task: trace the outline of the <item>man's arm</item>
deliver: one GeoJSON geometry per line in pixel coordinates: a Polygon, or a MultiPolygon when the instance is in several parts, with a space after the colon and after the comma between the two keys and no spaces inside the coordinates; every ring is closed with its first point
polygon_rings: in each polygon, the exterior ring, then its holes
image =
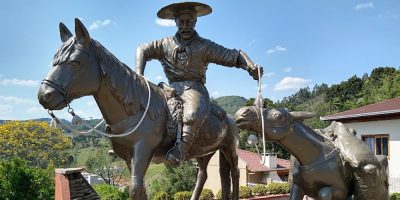
{"type": "Polygon", "coordinates": [[[136,67],[135,72],[138,74],[143,76],[146,64],[146,62],[152,59],[161,59],[163,50],[162,45],[162,41],[157,40],[147,43],[143,44],[137,48],[136,53],[136,67]]]}
{"type": "MultiPolygon", "coordinates": [[[[208,62],[210,62],[226,66],[228,66],[240,68],[245,70],[254,78],[252,79],[258,80],[258,65],[254,64],[252,60],[250,59],[246,53],[240,50],[232,49],[228,49],[222,46],[210,41],[207,46],[207,56],[208,62]]],[[[260,67],[261,74],[262,76],[263,71],[262,67],[260,67]]]]}
{"type": "Polygon", "coordinates": [[[260,66],[254,63],[249,57],[246,53],[240,50],[239,49],[238,65],[242,67],[243,69],[247,70],[249,74],[253,77],[254,80],[258,80],[259,76],[258,72],[258,68],[260,67],[261,77],[263,74],[263,68],[260,66]]]}

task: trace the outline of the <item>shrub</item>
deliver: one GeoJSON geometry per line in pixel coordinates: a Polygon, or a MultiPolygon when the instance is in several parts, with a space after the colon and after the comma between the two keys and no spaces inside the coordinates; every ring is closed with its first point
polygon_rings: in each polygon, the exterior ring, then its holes
{"type": "Polygon", "coordinates": [[[108,200],[126,199],[127,198],[126,194],[122,191],[120,191],[117,187],[107,184],[96,184],[98,185],[94,185],[93,188],[100,197],[101,199],[108,200]]]}
{"type": "Polygon", "coordinates": [[[218,200],[222,200],[222,191],[223,190],[219,189],[216,195],[216,197],[218,200]]]}
{"type": "Polygon", "coordinates": [[[163,191],[158,191],[160,192],[156,192],[153,197],[152,200],[169,200],[170,198],[167,192],[163,191]]]}
{"type": "Polygon", "coordinates": [[[240,186],[239,189],[239,198],[248,198],[252,196],[252,192],[250,188],[246,186],[240,186]]]}
{"type": "Polygon", "coordinates": [[[392,193],[390,196],[390,200],[400,200],[400,193],[392,193]]]}
{"type": "Polygon", "coordinates": [[[270,194],[286,194],[290,192],[289,184],[286,182],[284,183],[271,183],[267,185],[267,189],[270,194]]]}
{"type": "Polygon", "coordinates": [[[16,160],[15,158],[11,160],[6,160],[0,161],[0,199],[24,199],[28,200],[35,199],[54,199],[54,180],[53,169],[48,168],[44,169],[36,167],[32,167],[28,166],[28,162],[22,159],[17,158],[16,160]]]}
{"type": "Polygon", "coordinates": [[[202,200],[210,200],[214,199],[214,195],[212,191],[209,189],[203,189],[202,191],[199,199],[202,200]]]}
{"type": "Polygon", "coordinates": [[[174,194],[173,199],[176,200],[190,200],[192,194],[193,193],[188,191],[184,191],[182,192],[178,192],[174,194]]]}
{"type": "Polygon", "coordinates": [[[264,196],[266,195],[268,191],[265,185],[259,184],[256,185],[256,186],[252,188],[252,193],[257,196],[264,196]]]}

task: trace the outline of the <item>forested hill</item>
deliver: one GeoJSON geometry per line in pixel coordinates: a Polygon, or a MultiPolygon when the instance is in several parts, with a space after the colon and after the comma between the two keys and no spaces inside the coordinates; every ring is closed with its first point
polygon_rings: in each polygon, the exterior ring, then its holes
{"type": "MultiPolygon", "coordinates": [[[[372,70],[371,74],[366,73],[361,77],[353,76],[348,79],[341,82],[341,83],[330,86],[324,83],[320,84],[316,84],[313,88],[306,87],[301,89],[293,95],[284,98],[280,101],[272,103],[270,99],[265,100],[269,107],[284,107],[298,111],[309,111],[317,113],[315,118],[305,121],[308,125],[314,128],[319,128],[326,127],[328,124],[319,120],[319,117],[347,110],[382,101],[388,99],[400,96],[400,68],[388,67],[379,67],[372,70]]],[[[245,98],[236,96],[227,96],[214,99],[220,105],[232,116],[233,116],[237,109],[238,109],[246,104],[250,104],[254,99],[246,100],[245,98]]]]}
{"type": "Polygon", "coordinates": [[[382,101],[388,99],[400,96],[400,68],[388,67],[379,67],[372,70],[371,74],[365,73],[361,78],[355,75],[344,81],[338,84],[335,84],[329,87],[327,84],[315,85],[313,89],[307,88],[302,88],[296,93],[288,97],[283,98],[281,102],[276,102],[274,106],[281,107],[286,107],[292,110],[300,110],[316,112],[317,116],[313,119],[308,121],[308,124],[314,128],[320,128],[327,125],[319,120],[319,116],[323,116],[347,110],[382,101]]]}
{"type": "Polygon", "coordinates": [[[230,116],[234,116],[235,112],[240,108],[244,106],[247,100],[243,97],[237,96],[222,96],[224,97],[219,97],[215,99],[213,99],[214,101],[215,102],[223,108],[230,116]]]}

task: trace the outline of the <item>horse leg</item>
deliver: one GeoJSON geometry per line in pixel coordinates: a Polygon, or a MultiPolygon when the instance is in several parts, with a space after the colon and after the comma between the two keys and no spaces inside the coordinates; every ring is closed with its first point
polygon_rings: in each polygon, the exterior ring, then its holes
{"type": "Polygon", "coordinates": [[[221,188],[222,200],[226,200],[229,199],[230,193],[230,188],[231,183],[230,176],[230,167],[225,156],[222,152],[222,150],[220,150],[219,154],[220,169],[219,167],[221,182],[221,188]]]}
{"type": "Polygon", "coordinates": [[[198,158],[197,159],[199,169],[197,177],[196,185],[192,195],[191,200],[195,200],[199,199],[201,193],[204,185],[207,179],[207,167],[210,160],[214,153],[202,157],[198,158]]]}
{"type": "Polygon", "coordinates": [[[321,188],[318,192],[318,200],[331,200],[333,199],[332,195],[333,191],[332,192],[332,187],[325,187],[321,188]]]}
{"type": "Polygon", "coordinates": [[[131,199],[136,200],[138,200],[147,199],[144,186],[144,182],[143,179],[151,161],[154,150],[152,146],[148,141],[144,140],[141,140],[134,144],[133,149],[133,156],[131,160],[131,187],[130,191],[131,199]]]}
{"type": "Polygon", "coordinates": [[[238,166],[238,156],[236,152],[236,146],[234,145],[229,145],[232,147],[221,150],[223,155],[229,165],[230,170],[230,174],[232,182],[232,199],[234,200],[239,199],[239,180],[240,172],[238,166]]]}
{"type": "Polygon", "coordinates": [[[293,183],[292,186],[290,195],[289,199],[292,200],[302,200],[304,196],[304,192],[302,190],[297,184],[293,183]]]}

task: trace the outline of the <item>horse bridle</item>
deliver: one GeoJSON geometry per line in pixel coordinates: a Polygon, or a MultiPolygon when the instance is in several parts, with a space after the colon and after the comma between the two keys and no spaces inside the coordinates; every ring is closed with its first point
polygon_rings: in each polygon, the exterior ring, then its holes
{"type": "Polygon", "coordinates": [[[45,78],[42,82],[42,84],[45,84],[53,88],[60,93],[65,97],[66,100],[67,97],[67,92],[63,85],[54,81],[48,80],[50,79],[45,78]]]}

